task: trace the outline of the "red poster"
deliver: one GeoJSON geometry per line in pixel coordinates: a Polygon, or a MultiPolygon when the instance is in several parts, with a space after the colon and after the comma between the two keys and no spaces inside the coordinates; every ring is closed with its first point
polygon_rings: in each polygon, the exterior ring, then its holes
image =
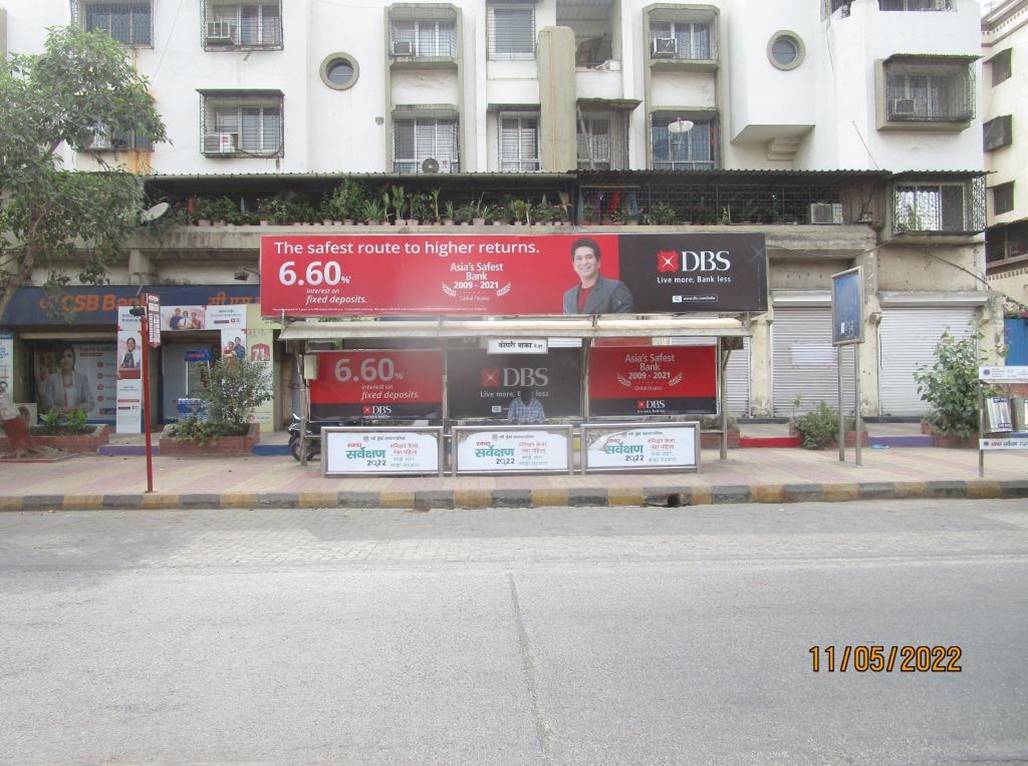
{"type": "Polygon", "coordinates": [[[712,346],[638,346],[634,347],[598,347],[590,350],[589,371],[590,412],[594,415],[710,414],[716,412],[717,387],[716,349],[712,346]]]}
{"type": "Polygon", "coordinates": [[[619,238],[615,235],[589,236],[601,252],[597,267],[600,280],[579,310],[577,289],[583,281],[573,264],[572,247],[581,237],[574,235],[523,236],[457,236],[425,235],[305,236],[262,236],[260,272],[262,313],[268,317],[284,313],[289,316],[415,314],[538,315],[627,312],[632,310],[630,292],[617,278],[619,271],[619,238]]]}
{"type": "Polygon", "coordinates": [[[318,377],[310,383],[311,415],[314,420],[347,419],[416,419],[441,417],[442,387],[442,355],[440,350],[353,350],[318,354],[318,377]]]}

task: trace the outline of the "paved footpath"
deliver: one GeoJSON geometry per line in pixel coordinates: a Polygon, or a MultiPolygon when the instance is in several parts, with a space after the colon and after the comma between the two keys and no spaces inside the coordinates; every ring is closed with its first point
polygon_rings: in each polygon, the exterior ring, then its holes
{"type": "Polygon", "coordinates": [[[1028,498],[1028,455],[1022,452],[990,453],[986,455],[986,479],[978,480],[976,450],[924,449],[863,450],[863,466],[854,466],[852,449],[843,464],[836,453],[795,449],[732,450],[726,461],[719,461],[717,451],[704,451],[699,473],[646,473],[537,476],[322,478],[318,461],[305,468],[288,457],[155,458],[155,494],[146,494],[144,457],[81,456],[57,463],[0,463],[0,510],[134,508],[357,507],[427,508],[432,507],[527,507],[581,505],[696,505],[716,503],[823,501],[928,497],[1028,498]]]}

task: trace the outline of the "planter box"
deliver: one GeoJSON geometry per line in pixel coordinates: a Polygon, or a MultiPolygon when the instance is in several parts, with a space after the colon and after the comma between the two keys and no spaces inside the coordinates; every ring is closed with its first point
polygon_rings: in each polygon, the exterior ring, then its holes
{"type": "MultiPolygon", "coordinates": [[[[847,428],[845,439],[845,447],[856,447],[856,433],[851,429],[847,428]]],[[[802,435],[796,427],[794,422],[791,418],[788,424],[790,436],[800,437],[800,446],[802,449],[802,435]]],[[[838,442],[835,437],[821,446],[819,450],[834,450],[838,449],[838,442]]],[[[861,447],[869,447],[869,435],[865,427],[861,433],[861,447]]]]}
{"type": "MultiPolygon", "coordinates": [[[[110,433],[107,425],[98,425],[91,434],[59,435],[40,435],[30,434],[30,439],[35,446],[52,448],[75,453],[95,453],[101,445],[107,444],[110,439],[110,433]]],[[[6,437],[0,434],[0,453],[6,453],[10,451],[10,446],[6,437]]]]}
{"type": "Polygon", "coordinates": [[[253,447],[260,442],[259,424],[251,423],[247,434],[243,436],[234,436],[222,437],[215,441],[206,442],[202,445],[191,441],[185,441],[166,435],[168,428],[161,432],[159,442],[160,455],[165,456],[185,456],[190,457],[240,455],[249,455],[253,447]]]}
{"type": "Polygon", "coordinates": [[[933,447],[942,448],[961,448],[978,449],[978,434],[973,434],[967,437],[964,437],[942,434],[938,432],[929,422],[921,421],[921,434],[932,435],[933,443],[933,447]]]}

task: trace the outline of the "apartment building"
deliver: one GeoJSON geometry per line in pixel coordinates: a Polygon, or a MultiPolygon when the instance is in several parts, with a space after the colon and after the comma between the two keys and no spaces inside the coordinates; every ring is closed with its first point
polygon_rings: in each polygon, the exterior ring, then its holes
{"type": "MultiPolygon", "coordinates": [[[[572,223],[584,231],[606,231],[661,204],[675,214],[658,225],[671,232],[751,231],[765,234],[770,262],[770,310],[747,318],[753,334],[729,365],[729,406],[736,414],[783,417],[835,397],[836,370],[830,323],[830,275],[856,265],[864,267],[866,342],[861,346],[862,406],[865,416],[915,416],[923,410],[910,374],[929,359],[942,330],[964,335],[982,327],[987,350],[996,343],[998,308],[985,287],[985,183],[983,171],[980,5],[972,0],[717,0],[707,3],[578,0],[364,3],[263,0],[258,2],[43,0],[6,8],[6,44],[10,51],[38,51],[48,26],[72,22],[105,30],[126,44],[137,67],[148,77],[171,141],[153,147],[144,136],[106,135],[101,126],[92,147],[63,148],[67,166],[88,171],[114,159],[148,173],[151,197],[184,204],[195,197],[226,195],[245,207],[258,197],[286,193],[318,198],[346,177],[416,190],[440,189],[443,199],[493,198],[511,192],[570,201],[572,223]]],[[[209,228],[166,227],[159,239],[140,235],[111,281],[128,291],[147,283],[251,300],[257,291],[234,278],[255,267],[261,227],[209,228]]],[[[35,344],[58,330],[35,326],[39,318],[9,310],[2,323],[15,331],[16,355],[31,367],[35,344]]],[[[109,320],[95,315],[78,330],[97,338],[109,320]]],[[[182,368],[172,357],[185,351],[172,344],[161,352],[165,370],[182,368]]],[[[284,411],[289,366],[276,349],[284,411]]],[[[179,385],[167,382],[163,419],[179,385]]],[[[28,375],[19,390],[29,397],[28,375]]]]}

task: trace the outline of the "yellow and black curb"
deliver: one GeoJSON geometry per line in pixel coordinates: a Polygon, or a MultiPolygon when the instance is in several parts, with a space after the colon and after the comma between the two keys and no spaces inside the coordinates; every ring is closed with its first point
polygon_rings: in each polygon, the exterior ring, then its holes
{"type": "Polygon", "coordinates": [[[801,502],[840,502],[864,500],[946,498],[999,499],[1028,497],[1028,480],[986,481],[957,481],[776,484],[744,485],[655,486],[642,488],[589,486],[566,488],[506,489],[455,489],[416,491],[266,492],[187,493],[0,496],[0,511],[212,509],[223,508],[391,508],[423,510],[465,508],[526,508],[572,506],[664,506],[669,507],[755,503],[778,504],[801,502]]]}

